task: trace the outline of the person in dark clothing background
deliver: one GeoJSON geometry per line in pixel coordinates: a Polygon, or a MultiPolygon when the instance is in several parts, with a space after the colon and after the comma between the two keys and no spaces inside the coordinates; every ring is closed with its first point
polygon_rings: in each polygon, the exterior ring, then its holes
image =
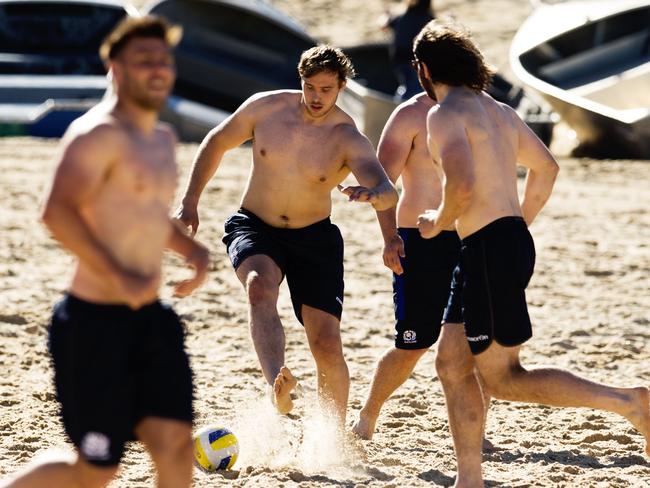
{"type": "Polygon", "coordinates": [[[413,59],[412,46],[414,38],[427,23],[434,18],[434,13],[431,0],[407,0],[407,7],[403,14],[395,16],[387,16],[384,28],[390,29],[393,33],[393,40],[390,51],[391,58],[399,84],[395,97],[401,101],[405,101],[421,91],[416,72],[411,65],[413,59]]]}

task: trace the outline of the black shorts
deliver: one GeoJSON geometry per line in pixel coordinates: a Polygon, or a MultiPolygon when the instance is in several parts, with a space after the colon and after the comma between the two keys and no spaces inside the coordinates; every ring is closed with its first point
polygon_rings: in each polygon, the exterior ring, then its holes
{"type": "Polygon", "coordinates": [[[301,310],[303,304],[329,313],[340,320],[342,312],[344,288],[343,273],[343,240],[339,230],[328,218],[303,228],[293,229],[278,228],[268,225],[253,213],[242,208],[226,220],[223,241],[226,245],[229,257],[235,269],[248,257],[261,254],[268,256],[275,262],[286,277],[295,314],[299,321],[303,323],[301,310]]]}
{"type": "Polygon", "coordinates": [[[535,250],[533,240],[523,219],[519,217],[504,217],[494,221],[461,241],[461,260],[454,274],[449,302],[445,311],[444,321],[451,323],[464,323],[467,339],[473,354],[478,354],[487,349],[493,340],[504,346],[515,346],[523,343],[532,337],[532,329],[526,303],[525,290],[533,273],[535,261],[535,250]]]}
{"type": "Polygon", "coordinates": [[[61,404],[61,413],[66,432],[82,457],[90,463],[102,466],[113,466],[118,464],[122,456],[125,443],[135,439],[134,428],[143,418],[152,416],[192,422],[193,416],[192,402],[193,396],[192,377],[188,359],[184,349],[184,331],[179,318],[170,307],[156,301],[135,311],[126,306],[93,304],[68,295],[55,305],[49,335],[49,346],[54,365],[57,396],[61,404]]]}
{"type": "Polygon", "coordinates": [[[403,271],[401,275],[393,274],[393,295],[395,314],[395,347],[401,349],[417,349],[428,348],[436,342],[439,336],[443,314],[449,295],[453,270],[459,262],[460,240],[455,231],[445,231],[431,239],[424,239],[417,228],[399,228],[398,232],[404,243],[405,257],[401,259],[403,271]]]}

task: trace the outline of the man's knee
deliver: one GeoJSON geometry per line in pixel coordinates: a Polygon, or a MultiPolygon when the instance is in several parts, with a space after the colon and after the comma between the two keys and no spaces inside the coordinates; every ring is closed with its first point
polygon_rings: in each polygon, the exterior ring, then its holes
{"type": "Polygon", "coordinates": [[[145,445],[155,462],[174,463],[191,463],[193,456],[193,449],[191,437],[191,427],[182,422],[174,423],[166,422],[162,426],[158,420],[158,424],[149,424],[147,428],[140,436],[145,445]],[[158,430],[155,429],[156,425],[161,425],[158,430]]]}
{"type": "Polygon", "coordinates": [[[311,347],[314,358],[320,365],[324,364],[337,363],[344,361],[340,333],[338,331],[324,331],[318,334],[312,341],[311,347]]]}
{"type": "Polygon", "coordinates": [[[273,301],[277,295],[278,291],[278,285],[262,275],[254,271],[249,273],[246,279],[246,290],[249,303],[254,306],[273,301]]]}
{"type": "Polygon", "coordinates": [[[438,376],[443,381],[447,379],[452,380],[468,376],[474,374],[474,362],[473,357],[467,344],[462,325],[455,325],[447,325],[448,329],[444,330],[437,350],[435,365],[438,376]]]}
{"type": "Polygon", "coordinates": [[[430,347],[426,347],[415,349],[404,349],[399,347],[395,347],[386,352],[379,361],[393,361],[396,357],[402,364],[409,364],[415,366],[421,357],[429,351],[430,347]]]}
{"type": "Polygon", "coordinates": [[[502,368],[495,369],[491,369],[487,371],[480,371],[481,376],[484,383],[491,396],[499,399],[508,400],[513,400],[517,399],[518,381],[526,372],[525,368],[518,363],[514,364],[510,364],[502,368]]]}

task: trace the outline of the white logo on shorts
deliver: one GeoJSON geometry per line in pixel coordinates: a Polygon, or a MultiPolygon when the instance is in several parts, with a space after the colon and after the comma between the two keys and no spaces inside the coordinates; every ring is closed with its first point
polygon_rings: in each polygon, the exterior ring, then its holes
{"type": "Polygon", "coordinates": [[[339,297],[335,297],[337,302],[342,306],[343,306],[343,302],[341,298],[339,297]]]}
{"type": "Polygon", "coordinates": [[[412,330],[407,330],[403,332],[403,341],[406,343],[415,343],[416,341],[416,332],[412,330]]]}
{"type": "Polygon", "coordinates": [[[89,460],[107,460],[110,456],[110,439],[105,434],[97,432],[87,432],[81,441],[80,450],[84,457],[89,460]]]}
{"type": "Polygon", "coordinates": [[[471,337],[467,337],[467,340],[470,342],[478,342],[486,340],[489,340],[489,336],[485,335],[478,335],[480,336],[471,337]]]}

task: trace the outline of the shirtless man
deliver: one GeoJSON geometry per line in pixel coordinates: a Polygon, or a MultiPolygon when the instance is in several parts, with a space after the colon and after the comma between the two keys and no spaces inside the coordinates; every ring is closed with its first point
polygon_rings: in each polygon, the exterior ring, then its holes
{"type": "MultiPolygon", "coordinates": [[[[413,43],[420,81],[440,103],[429,111],[427,122],[430,154],[444,172],[443,201],[439,207],[420,216],[418,226],[424,238],[432,238],[454,223],[461,239],[461,261],[454,273],[450,302],[445,312],[445,322],[464,323],[469,348],[462,350],[446,349],[449,354],[438,361],[458,362],[460,355],[472,353],[478,370],[492,396],[500,399],[569,407],[591,407],[623,415],[645,436],[645,452],[650,456],[650,430],[649,393],[647,388],[616,388],[595,383],[556,368],[524,368],[519,360],[520,346],[533,335],[525,298],[525,289],[534,269],[535,249],[528,228],[549,197],[558,171],[558,165],[549,151],[509,107],[494,100],[484,92],[492,75],[481,54],[467,35],[452,27],[433,21],[426,26],[413,43]],[[517,162],[529,168],[521,202],[517,190],[517,162]]],[[[445,390],[458,465],[457,487],[483,487],[481,469],[481,445],[483,414],[480,388],[469,361],[461,360],[466,367],[445,390]]]]}
{"type": "MultiPolygon", "coordinates": [[[[436,102],[425,93],[420,93],[397,107],[387,122],[378,146],[378,158],[393,183],[401,176],[403,189],[397,208],[377,212],[385,244],[383,254],[384,264],[393,271],[393,291],[396,325],[395,344],[379,359],[366,401],[352,430],[363,439],[371,439],[382,406],[394,391],[409,377],[418,361],[439,338],[444,310],[448,300],[453,270],[457,266],[460,249],[460,241],[453,224],[433,239],[422,239],[417,227],[418,216],[428,209],[438,207],[442,198],[440,170],[432,162],[427,145],[426,115],[436,102]]],[[[451,336],[463,346],[465,341],[462,331],[451,336]]],[[[438,372],[442,379],[448,375],[442,368],[455,366],[444,363],[438,372]]],[[[449,342],[441,340],[440,348],[449,342]]],[[[443,340],[447,334],[443,331],[443,340]]]]}
{"type": "Polygon", "coordinates": [[[349,392],[349,374],[342,350],[340,326],[343,298],[343,244],[339,230],[329,220],[331,209],[331,192],[336,186],[353,201],[368,202],[377,210],[388,209],[397,203],[397,194],[378,161],[368,140],[356,128],[351,118],[335,105],[339,93],[352,73],[351,61],[339,50],[329,46],[319,46],[303,52],[298,67],[303,91],[283,90],[256,94],[243,103],[235,113],[209,133],[201,144],[192,169],[189,183],[177,215],[195,233],[199,222],[197,208],[201,192],[217,169],[225,152],[252,139],[252,171],[238,211],[226,221],[223,240],[237,275],[247,294],[251,335],[265,379],[272,388],[273,400],[279,413],[288,413],[293,407],[291,393],[298,382],[284,363],[285,335],[277,310],[279,286],[286,274],[296,317],[303,324],[317,368],[319,393],[322,403],[332,403],[339,421],[344,422],[349,392]],[[339,185],[351,171],[362,186],[344,187],[339,185]]]}
{"type": "Polygon", "coordinates": [[[5,487],[105,487],[115,475],[127,441],[138,439],[144,443],[156,466],[159,487],[187,487],[191,486],[193,451],[191,442],[192,410],[192,379],[187,355],[184,350],[182,325],[172,309],[158,300],[163,249],[178,252],[195,271],[194,276],[176,285],[175,295],[188,296],[204,279],[208,263],[208,251],[185,235],[167,216],[178,178],[174,158],[175,135],[170,128],[158,122],[158,113],[173,86],[175,75],[172,51],[181,31],[154,17],[124,20],[106,39],[100,52],[112,73],[115,94],[74,122],[62,139],[56,171],[41,218],[56,239],[77,257],[77,265],[68,293],[54,308],[49,343],[54,365],[57,394],[61,403],[63,424],[78,453],[74,462],[57,461],[34,467],[5,487]]]}

